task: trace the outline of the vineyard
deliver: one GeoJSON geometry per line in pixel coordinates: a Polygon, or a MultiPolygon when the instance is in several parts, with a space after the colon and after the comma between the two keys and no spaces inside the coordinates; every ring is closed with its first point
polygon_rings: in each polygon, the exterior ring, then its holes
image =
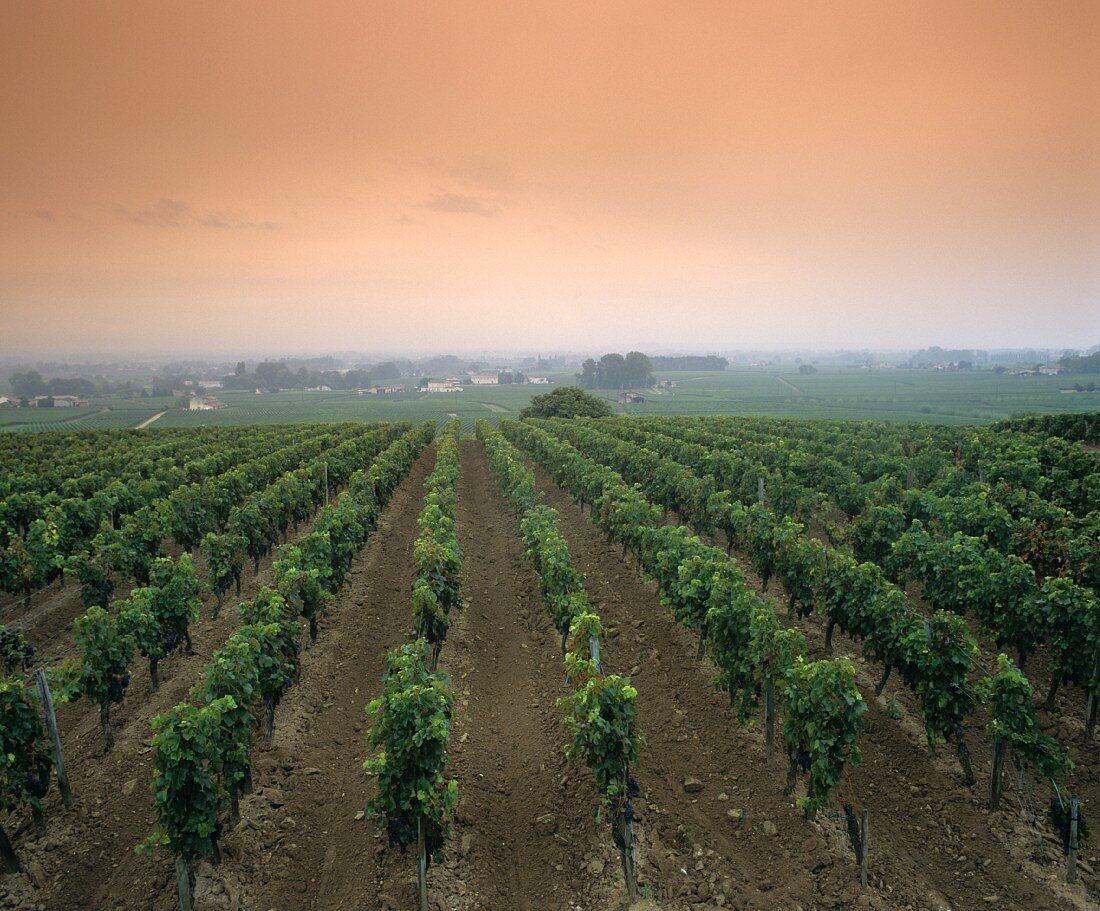
{"type": "Polygon", "coordinates": [[[1100,803],[1100,482],[1097,414],[1075,414],[976,426],[660,415],[590,419],[316,423],[61,430],[0,436],[0,909],[273,909],[833,909],[1088,909],[1100,900],[1098,835],[1089,831],[1100,803]]]}

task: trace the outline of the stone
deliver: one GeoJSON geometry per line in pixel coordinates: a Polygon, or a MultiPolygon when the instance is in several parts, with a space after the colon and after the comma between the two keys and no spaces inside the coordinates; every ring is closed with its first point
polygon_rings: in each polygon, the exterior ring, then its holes
{"type": "Polygon", "coordinates": [[[535,821],[535,830],[538,835],[544,836],[548,836],[553,834],[557,831],[558,825],[556,818],[551,812],[537,817],[535,821]]]}
{"type": "Polygon", "coordinates": [[[741,826],[744,821],[744,810],[739,808],[733,808],[726,811],[727,818],[737,827],[741,826]]]}
{"type": "Polygon", "coordinates": [[[587,865],[587,869],[590,874],[594,876],[599,876],[603,874],[605,868],[605,864],[603,860],[599,858],[592,858],[587,865]]]}
{"type": "Polygon", "coordinates": [[[684,792],[690,794],[696,794],[702,792],[704,788],[703,782],[697,778],[693,777],[689,777],[684,779],[683,788],[684,792]]]}
{"type": "Polygon", "coordinates": [[[461,838],[459,851],[460,855],[464,857],[468,856],[472,848],[473,837],[471,833],[466,833],[461,838]]]}
{"type": "Polygon", "coordinates": [[[776,836],[778,833],[778,828],[775,823],[770,820],[765,820],[762,825],[764,833],[770,836],[776,836]]]}

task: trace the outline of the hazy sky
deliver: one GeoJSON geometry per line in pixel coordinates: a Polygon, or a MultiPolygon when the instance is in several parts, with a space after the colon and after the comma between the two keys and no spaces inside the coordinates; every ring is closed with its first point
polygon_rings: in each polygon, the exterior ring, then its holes
{"type": "Polygon", "coordinates": [[[1100,2],[922,0],[537,2],[120,2],[11,0],[0,13],[0,354],[194,350],[277,352],[413,346],[420,349],[609,345],[715,350],[750,346],[1090,345],[1100,341],[1100,2]]]}

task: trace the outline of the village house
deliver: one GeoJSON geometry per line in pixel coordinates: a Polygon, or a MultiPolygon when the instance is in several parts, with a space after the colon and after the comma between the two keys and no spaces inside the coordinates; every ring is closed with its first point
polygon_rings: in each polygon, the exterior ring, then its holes
{"type": "Polygon", "coordinates": [[[426,388],[428,393],[453,393],[462,391],[462,387],[451,380],[443,381],[429,381],[426,388]]]}
{"type": "Polygon", "coordinates": [[[75,396],[65,395],[52,396],[48,395],[41,395],[33,398],[30,403],[32,407],[86,407],[90,405],[89,400],[80,398],[75,396]]]}
{"type": "Polygon", "coordinates": [[[499,375],[495,374],[472,374],[469,378],[471,385],[495,385],[499,384],[499,375]]]}
{"type": "Polygon", "coordinates": [[[192,411],[215,410],[225,407],[225,403],[220,401],[216,396],[209,395],[205,396],[199,396],[193,395],[189,397],[188,410],[192,411]]]}
{"type": "Polygon", "coordinates": [[[382,395],[403,393],[405,390],[405,384],[394,384],[383,386],[377,386],[366,389],[358,389],[358,395],[368,394],[375,395],[382,395]]]}

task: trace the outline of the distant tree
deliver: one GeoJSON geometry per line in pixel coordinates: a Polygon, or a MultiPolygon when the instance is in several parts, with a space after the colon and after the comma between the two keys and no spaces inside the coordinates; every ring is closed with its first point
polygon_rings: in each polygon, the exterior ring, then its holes
{"type": "Polygon", "coordinates": [[[812,365],[808,364],[802,364],[799,368],[799,373],[802,375],[808,375],[813,374],[817,372],[817,368],[812,365]]]}
{"type": "Polygon", "coordinates": [[[597,365],[597,388],[610,389],[620,389],[630,384],[625,381],[626,365],[625,359],[621,354],[609,353],[602,356],[597,365]]]}
{"type": "Polygon", "coordinates": [[[645,387],[651,385],[653,380],[651,360],[643,352],[633,351],[627,353],[624,359],[623,372],[622,378],[625,386],[645,387]]]}
{"type": "Polygon", "coordinates": [[[13,391],[18,396],[29,398],[47,393],[47,387],[38,371],[31,370],[23,372],[17,372],[10,376],[9,381],[13,391]]]}
{"type": "Polygon", "coordinates": [[[597,373],[597,365],[594,359],[589,358],[584,361],[582,365],[582,372],[575,375],[578,382],[581,386],[587,389],[591,389],[596,388],[598,378],[597,373]]]}
{"type": "Polygon", "coordinates": [[[577,386],[563,386],[555,389],[548,393],[534,397],[528,406],[519,413],[521,418],[534,417],[539,418],[562,417],[609,417],[612,413],[610,406],[603,400],[593,396],[577,386]]]}
{"type": "MultiPolygon", "coordinates": [[[[1100,373],[1100,351],[1091,355],[1076,357],[1065,357],[1061,359],[1061,364],[1064,370],[1068,373],[1100,373]]],[[[14,386],[14,377],[12,381],[14,386]]]]}
{"type": "Polygon", "coordinates": [[[394,362],[390,361],[377,365],[370,370],[370,376],[374,382],[400,378],[402,374],[401,368],[394,362]]]}

